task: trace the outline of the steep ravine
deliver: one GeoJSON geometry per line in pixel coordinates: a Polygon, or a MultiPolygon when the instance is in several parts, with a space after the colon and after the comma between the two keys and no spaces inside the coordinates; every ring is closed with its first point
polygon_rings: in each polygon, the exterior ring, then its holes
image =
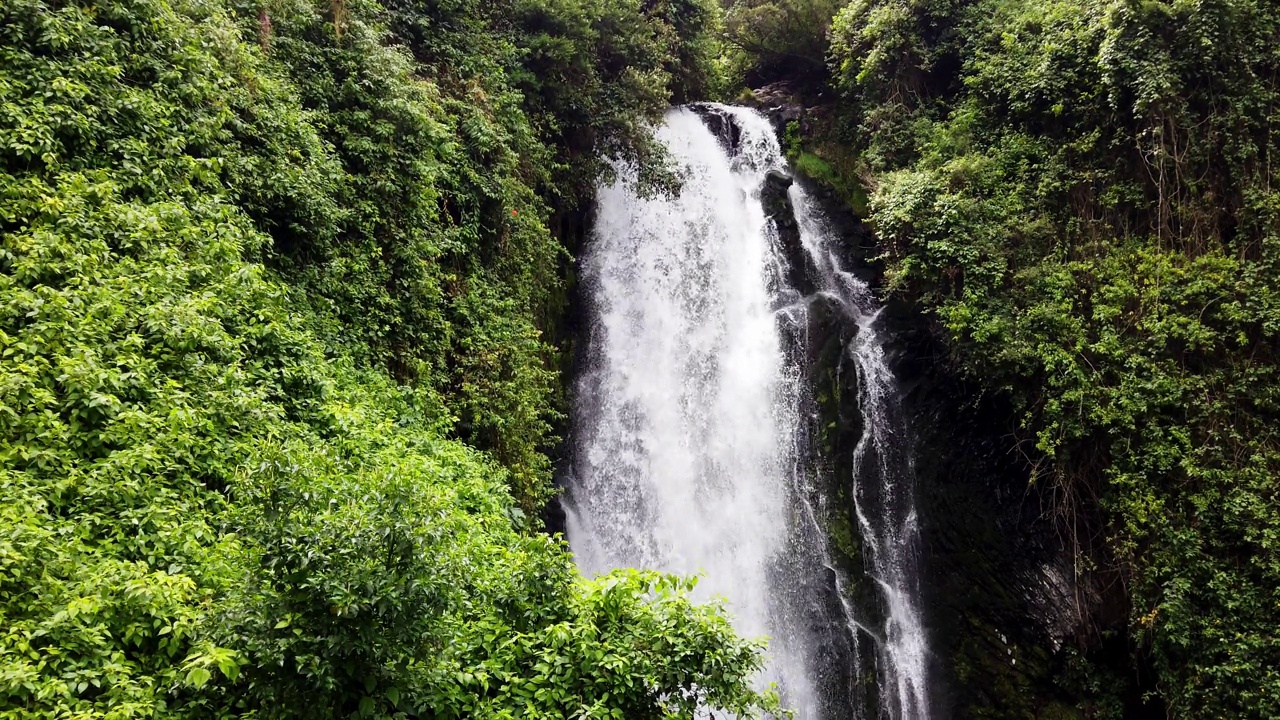
{"type": "MultiPolygon", "coordinates": [[[[1032,482],[1031,458],[1019,450],[1015,416],[1005,400],[986,394],[955,376],[936,328],[919,309],[889,295],[878,320],[889,363],[901,387],[901,410],[914,432],[913,449],[922,542],[922,593],[930,647],[932,696],[940,716],[959,718],[1030,718],[1157,717],[1141,695],[1148,678],[1129,675],[1130,646],[1104,629],[1124,620],[1105,584],[1108,580],[1077,572],[1066,531],[1052,514],[1051,489],[1032,482]]],[[[863,427],[857,374],[840,373],[839,349],[857,329],[832,313],[821,321],[829,342],[815,344],[810,370],[817,392],[820,434],[815,445],[816,461],[830,463],[833,477],[848,475],[863,427]]],[[[878,289],[883,287],[883,267],[875,260],[881,251],[872,229],[849,206],[845,193],[797,172],[795,182],[804,187],[840,239],[841,263],[878,289]]],[[[838,522],[829,528],[833,547],[840,548],[849,567],[859,567],[861,548],[856,527],[838,522]]],[[[781,138],[789,121],[806,127],[809,109],[788,102],[759,107],[772,119],[781,138]]],[[[825,487],[835,503],[850,502],[839,482],[825,487]]],[[[858,601],[868,603],[865,590],[858,601]]]]}
{"type": "MultiPolygon", "coordinates": [[[[981,396],[951,376],[926,318],[896,300],[877,310],[880,279],[874,236],[864,224],[820,185],[789,170],[758,167],[758,203],[771,224],[769,240],[781,260],[767,290],[775,308],[804,299],[802,316],[780,321],[776,350],[799,375],[781,374],[772,393],[775,422],[780,391],[794,440],[766,463],[779,468],[773,512],[753,518],[780,532],[775,548],[759,550],[759,583],[767,588],[745,629],[774,635],[774,650],[783,657],[783,689],[805,717],[915,718],[1016,717],[1073,718],[1135,707],[1133,692],[1107,668],[1107,657],[1123,650],[1092,643],[1076,612],[1079,600],[1068,553],[1022,455],[1014,452],[1013,419],[999,400],[981,396]],[[918,687],[900,681],[904,659],[887,654],[886,628],[894,627],[882,578],[887,567],[871,546],[884,541],[856,503],[858,484],[848,478],[866,478],[868,374],[849,352],[870,331],[892,380],[894,462],[910,469],[898,480],[913,489],[911,559],[920,645],[918,687]],[[801,229],[817,217],[823,225],[831,266],[824,270],[801,229]],[[831,292],[833,268],[866,289],[854,298],[831,292]],[[822,528],[820,540],[794,529],[806,522],[822,528]],[[797,214],[796,201],[811,205],[797,214]]],[[[646,483],[648,460],[619,471],[617,453],[652,452],[646,441],[629,436],[645,423],[639,384],[605,448],[583,441],[584,427],[597,434],[609,400],[601,400],[599,314],[604,310],[590,244],[600,242],[600,213],[615,211],[606,205],[595,208],[595,233],[588,238],[572,315],[577,351],[574,418],[562,481],[569,486],[569,537],[588,570],[630,564],[706,574],[719,553],[740,551],[742,539],[689,561],[690,542],[716,522],[741,523],[740,510],[726,510],[729,494],[671,526],[680,530],[666,538],[646,535],[662,493],[646,483]],[[599,462],[614,463],[611,479],[600,480],[599,462]]],[[[705,106],[698,112],[732,158],[742,152],[743,130],[735,113],[705,106]]],[[[712,593],[728,595],[732,609],[746,571],[704,581],[712,593]]],[[[706,498],[695,473],[678,484],[693,492],[681,507],[687,511],[706,498]]],[[[625,285],[634,269],[623,263],[610,272],[625,285]]],[[[659,323],[653,331],[681,335],[690,329],[659,323]]],[[[760,527],[749,527],[743,537],[770,538],[760,527]]],[[[636,327],[638,307],[619,316],[636,327]]],[[[633,232],[630,242],[642,242],[655,230],[633,232]]],[[[705,298],[684,309],[706,311],[705,298]]],[[[684,463],[703,463],[685,449],[684,463]]],[[[629,227],[625,222],[609,231],[612,237],[629,227]]],[[[688,413],[690,399],[671,408],[688,413]]]]}

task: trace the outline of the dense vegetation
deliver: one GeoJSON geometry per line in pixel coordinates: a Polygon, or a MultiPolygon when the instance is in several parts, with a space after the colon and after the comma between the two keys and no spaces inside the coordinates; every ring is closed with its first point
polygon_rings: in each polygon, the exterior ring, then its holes
{"type": "MultiPolygon", "coordinates": [[[[786,137],[795,160],[866,211],[883,244],[890,288],[927,310],[958,374],[1016,407],[1016,445],[1051,492],[1082,583],[1082,645],[1119,634],[1129,653],[1128,678],[1169,717],[1280,717],[1280,306],[1280,197],[1270,156],[1280,139],[1280,12],[1263,0],[732,0],[496,0],[0,0],[0,717],[686,717],[699,702],[750,715],[775,703],[749,686],[760,648],[735,637],[718,609],[690,603],[687,582],[636,572],[583,581],[559,543],[538,533],[562,407],[560,335],[574,228],[610,155],[637,161],[660,183],[663,161],[645,128],[670,103],[785,79],[822,107],[786,137]]],[[[1125,708],[1095,683],[1086,715],[1115,718],[1125,708]]]]}
{"type": "Polygon", "coordinates": [[[788,0],[784,2],[769,0],[736,0],[728,3],[725,20],[725,54],[736,76],[750,84],[756,84],[763,78],[784,76],[804,82],[817,80],[819,85],[826,79],[827,30],[833,15],[843,4],[840,0],[788,0]]]}
{"type": "Polygon", "coordinates": [[[546,339],[563,302],[564,249],[547,224],[581,206],[604,151],[657,162],[642,129],[670,97],[702,92],[708,76],[713,10],[696,2],[465,0],[292,2],[217,0],[2,0],[0,18],[0,718],[687,717],[698,703],[751,715],[775,701],[747,684],[760,662],[758,645],[736,638],[719,608],[690,603],[689,582],[635,571],[583,581],[558,541],[532,530],[546,495],[558,390],[557,351],[546,339]]]}
{"type": "MultiPolygon", "coordinates": [[[[890,287],[929,311],[959,373],[1017,407],[1017,447],[1035,467],[1034,482],[1048,484],[1081,575],[1088,633],[1127,633],[1133,678],[1142,674],[1151,705],[1173,717],[1280,717],[1280,439],[1280,177],[1271,152],[1280,150],[1280,8],[1262,0],[853,0],[819,24],[791,32],[795,47],[827,32],[829,87],[841,96],[810,122],[806,148],[824,156],[820,168],[870,191],[869,219],[883,243],[890,287]],[[1128,621],[1112,627],[1100,607],[1126,607],[1128,621]]],[[[759,69],[771,67],[774,57],[745,42],[759,69]]],[[[1111,717],[1120,707],[1098,701],[1089,712],[1111,717]]]]}

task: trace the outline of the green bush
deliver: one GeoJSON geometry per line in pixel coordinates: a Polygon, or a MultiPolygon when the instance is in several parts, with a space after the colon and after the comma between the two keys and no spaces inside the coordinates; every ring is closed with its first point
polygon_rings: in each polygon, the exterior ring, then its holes
{"type": "Polygon", "coordinates": [[[737,61],[744,66],[739,72],[748,71],[759,80],[788,79],[810,82],[816,79],[820,85],[825,79],[825,68],[828,44],[828,32],[833,16],[848,0],[734,0],[726,6],[725,33],[727,44],[742,56],[737,61]]]}
{"type": "Polygon", "coordinates": [[[541,147],[510,97],[487,105],[481,91],[463,116],[456,88],[423,80],[420,64],[371,25],[379,6],[283,4],[244,8],[209,2],[133,0],[88,4],[6,0],[0,6],[0,611],[0,718],[136,718],[680,717],[703,705],[749,715],[776,708],[776,696],[751,689],[761,647],[735,637],[721,608],[690,603],[688,581],[631,571],[584,581],[560,542],[531,531],[531,512],[546,492],[546,456],[555,378],[537,327],[561,252],[543,224],[549,208],[536,190],[548,153],[519,156],[516,147],[541,147]]]}
{"type": "Polygon", "coordinates": [[[1280,511],[1275,502],[1274,479],[1280,471],[1277,334],[1280,323],[1276,175],[1269,161],[1276,141],[1280,15],[1272,5],[1249,0],[959,3],[870,0],[851,4],[835,22],[836,70],[855,129],[849,136],[877,178],[870,216],[885,245],[892,285],[930,308],[960,370],[982,386],[1018,400],[1022,446],[1038,467],[1037,482],[1051,482],[1084,571],[1124,591],[1136,664],[1154,667],[1160,700],[1173,717],[1273,717],[1280,713],[1280,602],[1280,511]]]}

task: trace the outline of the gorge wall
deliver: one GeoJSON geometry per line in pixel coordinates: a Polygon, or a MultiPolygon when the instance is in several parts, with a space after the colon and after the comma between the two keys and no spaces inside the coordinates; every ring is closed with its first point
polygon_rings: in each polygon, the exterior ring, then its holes
{"type": "MultiPolygon", "coordinates": [[[[1151,679],[1127,671],[1131,650],[1123,636],[1110,630],[1124,621],[1124,603],[1107,581],[1083,568],[1067,524],[1054,513],[1050,488],[1032,483],[1032,459],[1021,451],[1013,408],[952,373],[937,332],[917,307],[890,296],[876,321],[889,363],[902,391],[898,398],[905,423],[912,429],[911,452],[919,498],[923,610],[930,647],[931,696],[941,716],[987,718],[1160,717],[1142,695],[1151,679]]],[[[847,485],[834,480],[854,474],[855,451],[866,430],[860,405],[862,375],[842,370],[843,350],[858,332],[857,322],[817,306],[810,319],[809,370],[816,415],[812,463],[828,468],[823,492],[847,512],[830,516],[827,531],[844,567],[863,580],[848,589],[860,607],[875,607],[874,592],[866,580],[865,556],[847,485]]],[[[798,171],[793,182],[802,187],[839,240],[833,244],[842,265],[882,292],[883,272],[877,238],[839,191],[798,171]]],[[[800,270],[792,283],[813,286],[818,272],[800,246],[798,224],[784,183],[778,183],[767,202],[792,253],[790,267],[800,270]]],[[[788,122],[804,116],[802,107],[766,107],[781,138],[788,122]]]]}
{"type": "MultiPolygon", "coordinates": [[[[1032,458],[1021,450],[1013,407],[953,373],[938,333],[918,307],[890,295],[879,321],[892,369],[900,381],[902,410],[915,432],[913,452],[920,499],[924,609],[930,643],[934,697],[945,715],[958,718],[1142,718],[1163,716],[1143,695],[1152,680],[1129,670],[1131,648],[1123,635],[1113,630],[1124,623],[1124,602],[1107,583],[1115,580],[1090,574],[1061,518],[1055,515],[1051,488],[1032,483],[1032,458]]],[[[814,450],[836,468],[836,475],[851,472],[852,452],[863,432],[856,375],[838,372],[838,347],[852,331],[833,317],[828,327],[832,340],[814,359],[814,381],[831,389],[817,395],[824,432],[814,450]]],[[[797,173],[796,182],[808,188],[839,235],[844,264],[879,289],[884,282],[878,238],[851,206],[847,194],[829,186],[830,177],[816,178],[797,173]]],[[[851,561],[860,553],[855,527],[832,527],[835,543],[851,561]]],[[[804,116],[803,107],[767,107],[781,136],[788,122],[804,116]]],[[[830,486],[833,497],[848,503],[839,486],[830,486]]]]}
{"type": "MultiPolygon", "coordinates": [[[[1142,693],[1150,690],[1150,676],[1130,670],[1132,647],[1113,628],[1123,624],[1124,604],[1106,578],[1082,565],[1068,527],[1054,513],[1051,489],[1031,482],[1033,460],[1021,451],[1014,413],[1009,404],[954,375],[932,322],[911,304],[890,296],[874,320],[887,363],[897,380],[899,412],[911,431],[909,452],[918,491],[921,614],[928,643],[929,708],[939,718],[1135,718],[1162,717],[1142,693]]],[[[859,609],[859,621],[870,627],[883,624],[883,602],[872,578],[849,484],[839,479],[854,476],[857,450],[865,432],[862,375],[850,369],[846,351],[860,331],[857,319],[820,295],[808,304],[802,330],[789,340],[794,363],[804,368],[804,424],[798,441],[803,449],[831,563],[848,581],[842,584],[832,577],[817,583],[829,618],[839,595],[859,609]]],[[[822,286],[822,272],[802,240],[794,199],[798,192],[829,231],[834,261],[866,284],[875,295],[884,295],[877,238],[840,192],[792,167],[788,173],[766,173],[759,188],[761,205],[775,227],[777,248],[785,256],[779,281],[801,296],[811,296],[822,286]]],[[[830,649],[821,693],[845,695],[863,717],[894,716],[882,708],[874,644],[843,641],[830,649]]],[[[590,291],[575,285],[565,327],[576,348],[573,375],[580,376],[590,364],[586,339],[592,320],[590,291]]],[[[694,106],[730,153],[742,142],[742,130],[733,117],[710,106],[694,106]]],[[[783,142],[787,122],[803,115],[803,108],[763,108],[783,142]]],[[[586,249],[600,207],[575,218],[575,235],[586,249]]],[[[549,529],[566,530],[562,505],[548,506],[549,529]]],[[[575,464],[571,442],[560,466],[562,484],[575,464]]]]}

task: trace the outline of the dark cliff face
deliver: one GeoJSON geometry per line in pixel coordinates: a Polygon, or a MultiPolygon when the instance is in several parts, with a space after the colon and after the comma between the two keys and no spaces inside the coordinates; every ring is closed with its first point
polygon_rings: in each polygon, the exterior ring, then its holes
{"type": "MultiPolygon", "coordinates": [[[[563,290],[550,316],[544,320],[544,334],[557,352],[556,363],[561,379],[558,395],[555,399],[557,414],[552,433],[560,442],[548,452],[554,468],[553,475],[557,490],[562,490],[565,474],[570,462],[567,440],[569,433],[568,383],[579,375],[581,361],[579,342],[585,336],[589,323],[589,296],[580,285],[578,261],[588,237],[591,220],[591,207],[560,208],[552,217],[548,227],[567,252],[560,260],[559,274],[563,282],[563,290]]],[[[563,536],[566,532],[566,514],[559,496],[552,497],[542,509],[540,521],[546,533],[563,536]]]]}
{"type": "Polygon", "coordinates": [[[1124,631],[1125,612],[1107,578],[1090,573],[1069,528],[1053,512],[1052,486],[1032,481],[1032,460],[1020,450],[1016,413],[1006,399],[987,395],[953,375],[938,334],[913,306],[891,300],[880,320],[893,348],[893,366],[905,389],[904,403],[917,433],[915,452],[926,571],[923,585],[940,704],[954,718],[1162,718],[1164,713],[1143,698],[1150,679],[1132,670],[1134,652],[1124,631]]]}
{"type": "Polygon", "coordinates": [[[923,586],[940,703],[955,717],[1056,717],[1051,707],[1074,704],[1054,684],[1070,629],[1074,628],[1073,596],[1068,592],[1070,564],[1044,508],[1048,505],[1029,481],[1030,470],[1022,456],[1012,451],[1013,417],[998,400],[978,398],[970,387],[945,374],[945,365],[922,320],[907,307],[892,303],[881,319],[895,348],[895,368],[905,387],[904,401],[917,433],[916,463],[926,571],[923,586]]]}
{"type": "MultiPolygon", "coordinates": [[[[957,718],[1147,717],[1134,680],[1123,675],[1131,653],[1123,639],[1100,634],[1086,620],[1102,602],[1089,582],[1077,582],[1073,550],[1050,512],[1048,490],[1031,482],[1031,461],[1017,450],[1016,415],[1001,398],[984,396],[951,373],[938,334],[928,318],[906,303],[891,298],[877,321],[901,386],[905,417],[910,419],[922,534],[924,608],[933,658],[931,677],[937,716],[957,718]]],[[[852,471],[852,454],[863,431],[856,372],[852,371],[845,349],[858,330],[854,321],[819,300],[810,304],[806,372],[811,388],[811,463],[831,511],[824,519],[837,564],[854,579],[845,593],[873,627],[880,622],[880,598],[864,572],[862,552],[847,481],[852,471]]],[[[883,269],[873,260],[879,253],[873,231],[832,193],[799,175],[792,181],[804,183],[842,238],[843,265],[879,287],[883,269]]],[[[767,184],[765,202],[776,223],[791,267],[791,285],[805,293],[813,291],[812,275],[786,195],[787,182],[767,184]]],[[[870,717],[875,717],[875,682],[863,682],[859,693],[870,717]]],[[[862,678],[875,678],[869,638],[863,638],[862,678]]],[[[783,105],[771,113],[780,131],[795,110],[783,105]]]]}
{"type": "MultiPolygon", "coordinates": [[[[939,717],[1072,717],[1075,700],[1059,683],[1075,624],[1069,561],[1037,488],[1029,484],[1030,468],[1022,456],[1012,451],[1014,416],[998,399],[983,398],[947,372],[947,363],[926,318],[904,303],[890,300],[878,319],[877,331],[886,339],[891,365],[901,385],[904,415],[909,421],[916,470],[917,506],[922,524],[923,604],[933,660],[930,678],[939,717]]],[[[842,347],[816,354],[810,374],[816,382],[820,433],[814,449],[818,461],[831,469],[834,478],[850,478],[852,453],[862,432],[858,400],[858,375],[840,366],[847,360],[842,347]]],[[[828,195],[814,191],[844,241],[844,266],[876,285],[881,279],[873,234],[868,227],[828,195]]],[[[856,521],[832,525],[833,545],[845,554],[859,551],[856,521]]],[[[868,578],[856,584],[854,601],[875,621],[876,596],[868,578]]],[[[848,490],[835,480],[827,484],[836,502],[849,503],[848,490]]],[[[845,557],[845,566],[858,569],[861,558],[845,557]]],[[[850,338],[857,328],[843,328],[832,334],[850,338]]]]}

